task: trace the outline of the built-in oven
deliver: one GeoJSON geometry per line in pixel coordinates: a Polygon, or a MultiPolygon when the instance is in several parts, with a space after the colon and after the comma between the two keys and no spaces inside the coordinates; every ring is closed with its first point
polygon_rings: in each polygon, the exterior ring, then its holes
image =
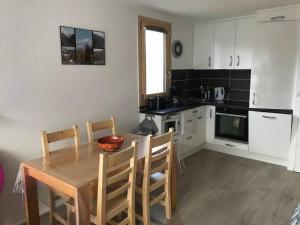
{"type": "Polygon", "coordinates": [[[171,114],[164,116],[163,115],[162,122],[162,126],[163,130],[162,133],[165,133],[169,131],[169,128],[173,128],[174,130],[174,134],[177,135],[182,133],[181,124],[181,115],[178,113],[174,113],[176,114],[171,114]]]}
{"type": "Polygon", "coordinates": [[[248,110],[243,109],[225,108],[221,107],[217,107],[216,109],[215,130],[215,138],[226,139],[245,143],[248,143],[248,110]]]}

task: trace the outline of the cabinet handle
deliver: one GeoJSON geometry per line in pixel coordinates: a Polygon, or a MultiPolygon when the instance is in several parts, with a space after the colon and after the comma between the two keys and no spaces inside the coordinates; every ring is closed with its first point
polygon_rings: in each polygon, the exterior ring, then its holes
{"type": "Polygon", "coordinates": [[[253,93],[253,95],[252,104],[255,105],[256,95],[256,93],[253,93]]]}
{"type": "Polygon", "coordinates": [[[196,119],[202,119],[204,117],[200,116],[196,119]]]}
{"type": "Polygon", "coordinates": [[[224,145],[231,147],[235,147],[235,145],[227,144],[224,145]]]}
{"type": "Polygon", "coordinates": [[[276,17],[271,17],[270,19],[271,21],[278,20],[285,19],[285,16],[274,16],[276,17]]]}
{"type": "Polygon", "coordinates": [[[189,140],[192,139],[192,136],[190,136],[185,139],[189,140]]]}
{"type": "Polygon", "coordinates": [[[210,118],[212,118],[212,109],[210,109],[210,118]]]}
{"type": "Polygon", "coordinates": [[[210,69],[211,66],[211,56],[209,56],[208,59],[208,65],[210,69]]]}
{"type": "Polygon", "coordinates": [[[263,115],[262,117],[268,119],[276,119],[276,117],[274,116],[267,116],[263,115]]]}
{"type": "Polygon", "coordinates": [[[196,109],[195,111],[193,111],[194,114],[198,112],[196,109]]]}
{"type": "Polygon", "coordinates": [[[187,120],[187,123],[189,123],[193,121],[194,120],[187,120]]]}
{"type": "Polygon", "coordinates": [[[237,59],[237,67],[241,66],[240,65],[240,56],[238,54],[237,59]]]}
{"type": "Polygon", "coordinates": [[[174,143],[177,143],[178,141],[179,140],[174,140],[174,143]]]}
{"type": "Polygon", "coordinates": [[[232,67],[233,63],[233,58],[234,57],[230,56],[230,65],[229,63],[230,67],[232,67]]]}

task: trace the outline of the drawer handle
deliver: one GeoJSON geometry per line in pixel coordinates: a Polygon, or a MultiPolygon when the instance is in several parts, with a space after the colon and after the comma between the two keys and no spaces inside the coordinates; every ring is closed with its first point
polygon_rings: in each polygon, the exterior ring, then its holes
{"type": "Polygon", "coordinates": [[[192,139],[192,136],[190,136],[185,139],[189,140],[192,139]]]}
{"type": "Polygon", "coordinates": [[[200,116],[196,119],[202,119],[204,117],[200,116]]]}
{"type": "Polygon", "coordinates": [[[268,119],[276,119],[276,117],[274,116],[267,116],[263,115],[262,117],[268,119]]]}
{"type": "Polygon", "coordinates": [[[193,113],[197,113],[199,111],[196,110],[194,111],[193,112],[193,113]]]}
{"type": "Polygon", "coordinates": [[[274,16],[276,17],[271,17],[271,21],[278,20],[285,19],[285,16],[274,16]]]}
{"type": "Polygon", "coordinates": [[[224,145],[231,147],[235,147],[235,145],[227,144],[224,145]]]}
{"type": "Polygon", "coordinates": [[[177,143],[178,141],[179,140],[174,140],[174,143],[177,143]]]}
{"type": "Polygon", "coordinates": [[[187,120],[187,123],[190,123],[194,120],[187,120]]]}

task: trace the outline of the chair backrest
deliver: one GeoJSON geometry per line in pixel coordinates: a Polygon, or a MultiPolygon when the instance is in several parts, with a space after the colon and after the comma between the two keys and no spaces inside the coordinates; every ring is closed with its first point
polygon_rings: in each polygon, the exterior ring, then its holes
{"type": "Polygon", "coordinates": [[[80,144],[80,139],[79,126],[77,125],[73,125],[73,127],[69,129],[57,131],[51,133],[47,133],[47,131],[42,131],[41,133],[41,137],[43,152],[43,157],[45,157],[49,156],[50,153],[49,144],[55,142],[67,139],[74,138],[74,142],[75,146],[79,146],[80,144]]]}
{"type": "Polygon", "coordinates": [[[114,117],[111,117],[111,118],[107,120],[94,123],[88,121],[86,124],[87,124],[87,129],[89,142],[92,143],[94,140],[94,132],[103,130],[108,129],[112,129],[112,134],[115,135],[116,135],[117,131],[116,130],[116,122],[114,117]]]}
{"type": "Polygon", "coordinates": [[[128,216],[125,220],[131,221],[135,219],[134,217],[135,213],[135,191],[136,169],[136,156],[137,142],[133,141],[130,147],[117,153],[111,154],[104,153],[100,153],[99,166],[98,188],[97,205],[97,213],[96,220],[98,225],[103,225],[113,217],[123,211],[128,210],[128,216]],[[115,209],[112,210],[114,214],[108,214],[106,209],[106,205],[108,201],[113,201],[123,195],[127,200],[115,206],[115,209]]]}
{"type": "Polygon", "coordinates": [[[147,135],[147,149],[145,155],[144,173],[143,178],[143,193],[148,195],[150,192],[150,176],[155,173],[160,172],[165,174],[165,178],[167,182],[171,182],[171,170],[172,166],[173,148],[173,135],[174,133],[173,128],[170,128],[168,132],[160,136],[153,137],[152,135],[147,135]]]}

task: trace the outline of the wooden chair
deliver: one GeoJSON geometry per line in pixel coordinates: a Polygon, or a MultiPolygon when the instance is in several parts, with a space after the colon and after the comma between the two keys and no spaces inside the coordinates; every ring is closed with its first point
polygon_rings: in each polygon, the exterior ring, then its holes
{"type": "Polygon", "coordinates": [[[171,173],[173,153],[173,129],[170,129],[169,132],[160,136],[154,137],[150,134],[147,138],[147,151],[145,154],[144,172],[141,175],[143,176],[142,180],[142,184],[137,184],[136,191],[141,202],[137,202],[142,206],[142,214],[136,214],[136,218],[141,221],[142,221],[144,225],[150,225],[150,209],[153,205],[160,204],[165,207],[166,218],[170,220],[172,212],[171,203],[171,173]],[[164,189],[161,192],[160,189],[164,189]]]}
{"type": "Polygon", "coordinates": [[[112,154],[100,153],[99,166],[98,189],[97,198],[94,205],[91,210],[91,222],[98,225],[113,224],[126,225],[124,224],[135,225],[135,196],[136,174],[136,156],[137,142],[133,141],[131,146],[125,150],[112,154]],[[127,214],[125,219],[119,222],[115,221],[116,217],[125,212],[127,214]]]}
{"type": "Polygon", "coordinates": [[[107,129],[112,129],[112,134],[115,135],[116,135],[117,131],[116,126],[116,122],[114,117],[112,117],[108,120],[102,121],[94,123],[88,121],[86,124],[87,124],[87,129],[89,142],[92,143],[94,140],[94,132],[107,129]]]}
{"type": "MultiPolygon", "coordinates": [[[[49,157],[51,153],[49,148],[49,144],[55,142],[67,139],[73,138],[75,146],[79,146],[80,144],[80,136],[79,129],[78,125],[74,125],[73,128],[72,128],[65,130],[58,131],[50,133],[45,132],[47,131],[42,131],[41,133],[41,137],[43,152],[43,157],[45,158],[49,157]]],[[[70,197],[62,193],[58,192],[51,188],[50,191],[49,196],[50,200],[49,198],[50,213],[49,211],[50,219],[50,225],[51,225],[55,224],[55,220],[61,223],[61,224],[68,225],[69,223],[70,211],[74,211],[75,210],[71,208],[66,205],[67,209],[67,217],[66,219],[61,216],[56,212],[55,205],[56,201],[60,198],[64,199],[66,201],[70,201],[70,197]]]]}

